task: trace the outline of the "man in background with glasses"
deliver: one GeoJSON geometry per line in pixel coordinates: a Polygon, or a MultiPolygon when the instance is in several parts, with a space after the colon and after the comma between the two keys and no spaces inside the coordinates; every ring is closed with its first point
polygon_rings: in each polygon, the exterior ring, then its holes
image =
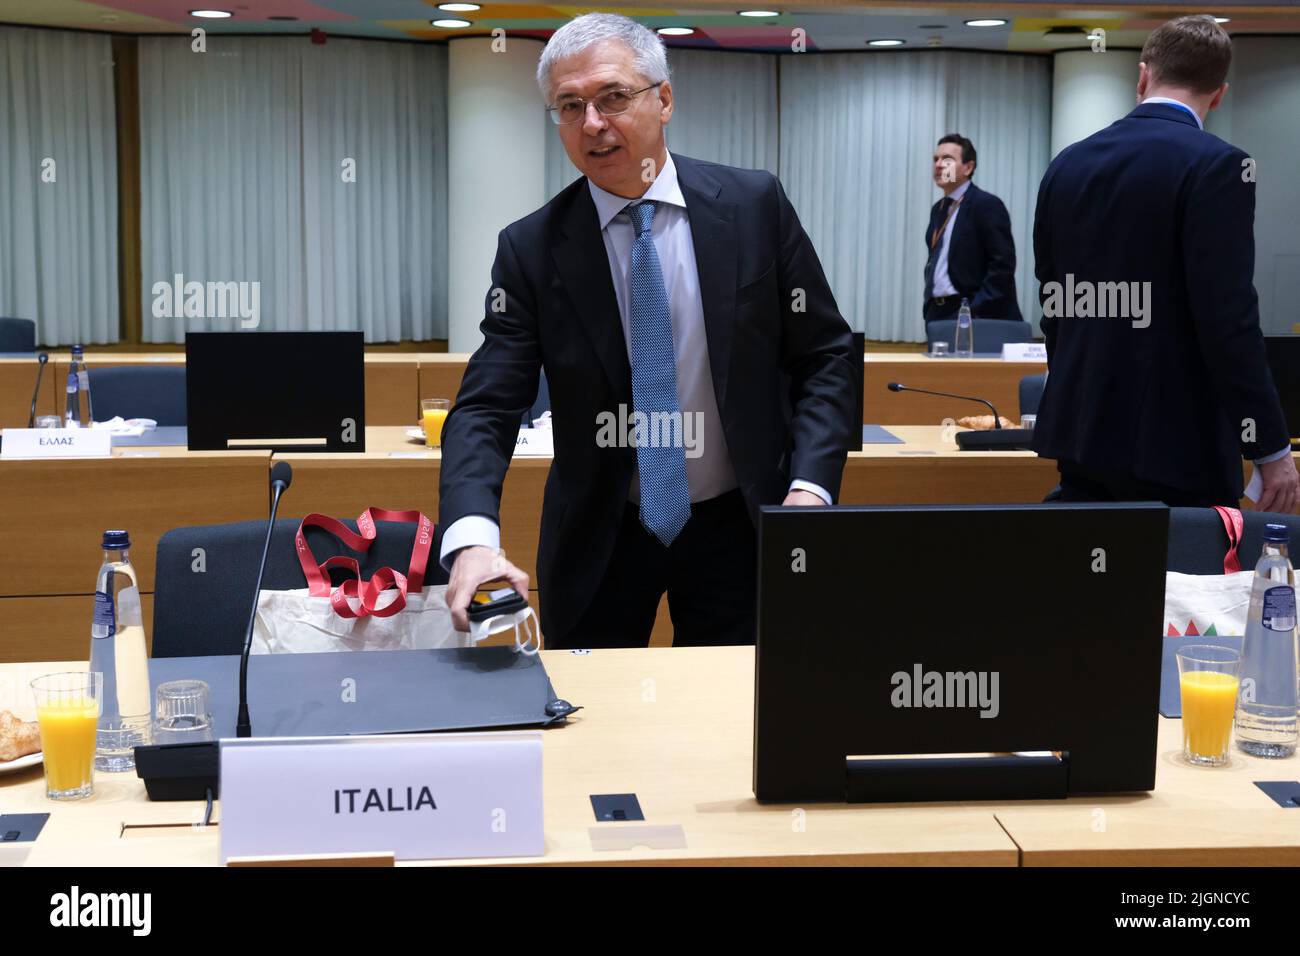
{"type": "Polygon", "coordinates": [[[548,648],[647,646],[661,597],[667,593],[676,645],[753,643],[756,594],[755,522],[761,504],[827,505],[837,496],[847,448],[859,429],[851,340],[812,246],[777,179],[767,172],[736,169],[668,153],[664,131],[675,108],[664,49],[656,34],[622,16],[589,13],[556,30],[541,56],[537,77],[547,108],[571,161],[584,175],[539,210],[501,231],[482,330],[485,341],[471,358],[454,408],[444,427],[440,495],[441,559],[452,572],[447,598],[458,628],[467,629],[466,608],[475,590],[500,578],[526,593],[529,577],[499,552],[499,499],[522,411],[532,404],[544,368],[551,400],[555,455],[546,487],[538,559],[542,628],[548,648]]]}

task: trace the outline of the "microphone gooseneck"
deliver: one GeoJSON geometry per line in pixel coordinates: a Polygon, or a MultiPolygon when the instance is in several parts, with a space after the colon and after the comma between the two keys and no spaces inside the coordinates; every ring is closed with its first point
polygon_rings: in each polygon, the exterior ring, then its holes
{"type": "Polygon", "coordinates": [[[37,356],[38,364],[38,373],[30,404],[30,410],[28,428],[34,428],[36,416],[37,406],[44,369],[49,359],[48,353],[42,352],[37,356]]]}
{"type": "Polygon", "coordinates": [[[908,391],[942,397],[979,403],[984,405],[991,411],[993,418],[993,430],[1001,429],[999,414],[991,402],[982,398],[911,387],[895,382],[891,382],[886,386],[889,391],[896,392],[908,391]]]}
{"type": "Polygon", "coordinates": [[[270,479],[272,495],[270,515],[254,591],[252,607],[247,626],[240,664],[239,691],[239,704],[236,731],[237,738],[251,737],[251,722],[248,705],[247,674],[258,601],[280,498],[292,481],[292,469],[288,462],[277,462],[272,469],[270,479]]]}

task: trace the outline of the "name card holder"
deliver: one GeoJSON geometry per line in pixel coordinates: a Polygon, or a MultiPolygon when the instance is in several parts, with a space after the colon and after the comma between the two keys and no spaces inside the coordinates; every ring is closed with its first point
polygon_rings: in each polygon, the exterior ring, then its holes
{"type": "Polygon", "coordinates": [[[249,862],[248,858],[337,858],[354,855],[412,860],[539,856],[544,853],[541,731],[512,731],[487,733],[224,739],[220,741],[221,791],[220,859],[223,864],[249,862]]]}
{"type": "Polygon", "coordinates": [[[549,428],[520,428],[514,452],[515,457],[554,457],[553,431],[549,428]]]}
{"type": "Polygon", "coordinates": [[[0,446],[0,458],[7,459],[86,458],[106,458],[111,456],[112,439],[109,431],[86,428],[40,429],[5,428],[0,446]]]}
{"type": "Polygon", "coordinates": [[[1032,343],[1004,343],[1002,350],[1002,360],[1020,362],[1047,362],[1046,343],[1032,343]]]}

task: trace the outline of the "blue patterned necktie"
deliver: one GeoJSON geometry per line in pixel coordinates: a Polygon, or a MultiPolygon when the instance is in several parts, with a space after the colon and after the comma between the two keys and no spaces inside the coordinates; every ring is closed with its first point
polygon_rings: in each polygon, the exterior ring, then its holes
{"type": "Polygon", "coordinates": [[[680,440],[671,447],[654,447],[656,436],[667,433],[680,438],[683,433],[677,389],[673,338],[668,297],[652,233],[655,202],[641,202],[627,207],[637,233],[631,249],[631,338],[633,406],[643,417],[642,439],[636,448],[640,485],[640,516],[643,525],[667,547],[676,538],[690,517],[689,487],[686,474],[684,448],[680,440]],[[676,422],[672,429],[655,426],[656,420],[676,422]]]}

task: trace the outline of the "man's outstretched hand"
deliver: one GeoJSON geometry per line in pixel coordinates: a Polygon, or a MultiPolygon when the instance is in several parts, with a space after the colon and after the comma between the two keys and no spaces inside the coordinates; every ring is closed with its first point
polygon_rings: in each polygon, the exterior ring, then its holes
{"type": "Polygon", "coordinates": [[[527,574],[508,561],[502,553],[484,546],[470,546],[457,551],[453,563],[446,598],[452,617],[454,627],[457,631],[468,632],[470,628],[467,611],[474,594],[488,584],[493,582],[504,581],[526,598],[529,590],[529,578],[527,574]]]}

